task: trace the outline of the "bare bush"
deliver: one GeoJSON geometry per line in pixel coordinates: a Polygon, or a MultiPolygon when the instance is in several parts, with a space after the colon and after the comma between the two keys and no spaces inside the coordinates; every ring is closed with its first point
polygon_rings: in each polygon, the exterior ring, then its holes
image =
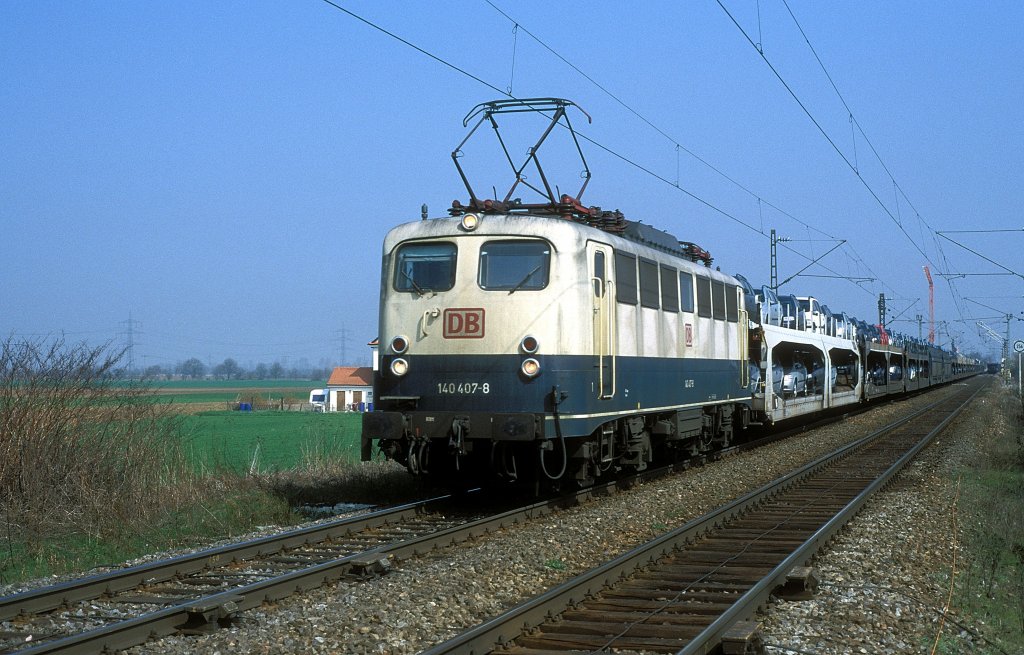
{"type": "Polygon", "coordinates": [[[174,500],[186,467],[181,466],[177,427],[166,406],[155,402],[145,384],[116,379],[115,373],[121,355],[104,346],[69,345],[60,339],[52,343],[8,339],[0,344],[0,503],[8,541],[30,546],[63,534],[79,534],[100,539],[115,532],[137,529],[174,500]]]}

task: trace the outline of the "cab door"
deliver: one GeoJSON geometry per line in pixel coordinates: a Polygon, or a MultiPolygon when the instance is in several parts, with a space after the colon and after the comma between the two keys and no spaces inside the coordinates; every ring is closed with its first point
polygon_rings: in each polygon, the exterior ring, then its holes
{"type": "Polygon", "coordinates": [[[593,341],[593,350],[597,372],[597,379],[594,389],[598,399],[610,399],[616,395],[616,359],[617,351],[616,318],[615,313],[616,309],[613,274],[613,251],[609,245],[592,242],[588,242],[587,252],[590,278],[591,318],[593,341]]]}

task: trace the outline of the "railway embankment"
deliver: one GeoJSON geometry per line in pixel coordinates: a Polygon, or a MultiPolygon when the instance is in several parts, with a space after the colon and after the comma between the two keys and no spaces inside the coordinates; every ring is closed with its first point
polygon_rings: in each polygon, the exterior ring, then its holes
{"type": "Polygon", "coordinates": [[[930,448],[909,465],[897,483],[879,494],[836,540],[818,563],[821,579],[818,593],[812,600],[774,603],[763,618],[767,641],[780,653],[1019,653],[1024,651],[1024,514],[1024,437],[1020,401],[1013,390],[994,384],[930,448]]]}
{"type": "MultiPolygon", "coordinates": [[[[294,652],[417,653],[638,544],[722,504],[819,455],[904,415],[917,403],[926,404],[947,389],[878,408],[874,411],[679,475],[639,486],[633,490],[438,552],[425,559],[400,563],[382,578],[353,584],[344,582],[245,613],[226,630],[200,637],[173,637],[132,652],[294,652]]],[[[821,559],[822,593],[853,594],[863,571],[893,570],[901,588],[915,583],[921,598],[898,609],[899,621],[888,618],[898,612],[891,599],[879,598],[893,607],[885,614],[866,603],[860,615],[837,602],[816,613],[809,604],[773,605],[764,618],[769,642],[813,652],[928,652],[927,638],[940,634],[946,652],[955,652],[992,638],[990,625],[952,605],[940,630],[941,612],[948,596],[950,542],[932,541],[940,525],[947,536],[957,470],[977,457],[978,423],[992,423],[998,415],[997,391],[990,389],[964,419],[957,421],[894,486],[870,507],[901,528],[898,546],[887,550],[879,536],[868,533],[843,551],[843,536],[821,559]],[[917,497],[906,495],[919,478],[927,484],[917,497]],[[899,563],[893,556],[917,552],[917,559],[899,563]],[[862,645],[850,650],[853,640],[862,645]]],[[[870,514],[854,522],[849,534],[887,524],[870,514]]],[[[968,558],[960,540],[960,563],[968,558]]]]}
{"type": "MultiPolygon", "coordinates": [[[[821,583],[813,599],[797,602],[772,602],[761,617],[768,652],[876,653],[933,652],[1020,652],[1021,637],[1020,518],[1022,431],[1019,399],[994,383],[891,485],[871,502],[815,562],[821,583]]],[[[226,627],[204,636],[176,636],[136,648],[131,652],[326,652],[415,653],[434,645],[584,571],[727,502],[805,462],[891,422],[953,390],[951,386],[924,395],[875,407],[872,411],[654,482],[402,562],[380,578],[338,583],[239,613],[226,627]]]]}

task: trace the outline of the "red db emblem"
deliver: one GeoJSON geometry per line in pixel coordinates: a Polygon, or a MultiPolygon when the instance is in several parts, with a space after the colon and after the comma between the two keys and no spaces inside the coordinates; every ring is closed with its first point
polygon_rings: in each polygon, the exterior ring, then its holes
{"type": "Polygon", "coordinates": [[[443,310],[443,337],[447,339],[472,338],[482,338],[484,334],[484,308],[452,308],[443,310]]]}

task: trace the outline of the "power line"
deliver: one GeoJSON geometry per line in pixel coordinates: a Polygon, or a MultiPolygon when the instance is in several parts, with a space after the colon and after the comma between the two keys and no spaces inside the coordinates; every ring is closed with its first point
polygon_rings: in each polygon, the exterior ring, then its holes
{"type": "MultiPolygon", "coordinates": [[[[744,227],[766,238],[769,237],[763,230],[753,226],[734,215],[717,206],[694,193],[680,186],[677,182],[673,182],[636,161],[618,152],[586,135],[581,133],[577,133],[580,138],[618,159],[644,173],[676,189],[702,205],[744,227]]],[[[394,39],[457,72],[475,81],[500,94],[515,100],[522,100],[506,90],[501,89],[495,85],[488,82],[456,65],[449,62],[441,57],[430,52],[397,35],[365,18],[362,17],[336,3],[331,0],[323,0],[324,3],[336,9],[378,31],[394,39]]],[[[683,150],[682,146],[663,131],[652,124],[626,105],[613,94],[605,91],[624,106],[650,125],[673,143],[677,145],[683,150]]],[[[785,212],[766,202],[770,206],[776,209],[804,226],[817,231],[822,234],[830,235],[785,212]]],[[[720,171],[717,172],[722,175],[744,190],[760,200],[759,196],[720,171]]],[[[851,247],[859,263],[870,271],[870,269],[856,251],[851,247]]],[[[792,249],[787,246],[787,248],[801,257],[810,261],[810,257],[803,253],[792,249]]],[[[517,21],[512,21],[532,37],[536,39],[533,34],[524,28],[517,21]]],[[[545,45],[550,50],[557,56],[571,66],[573,65],[545,45]]],[[[876,195],[875,197],[884,210],[886,209],[876,195]]],[[[572,67],[577,70],[587,78],[591,79],[574,66],[572,67]]],[[[706,162],[703,162],[708,166],[717,171],[717,169],[706,162]]],[[[507,15],[499,10],[507,19],[512,20],[507,15]]],[[[821,266],[827,270],[836,273],[827,267],[821,266]]],[[[822,133],[828,138],[828,136],[822,129],[822,133]]],[[[873,191],[868,187],[869,191],[874,195],[873,191]]],[[[602,86],[598,85],[598,87],[604,90],[602,86]]],[[[873,272],[872,276],[878,278],[873,272]]],[[[796,98],[792,91],[789,92],[796,98]]],[[[539,43],[544,43],[537,39],[539,43]]],[[[842,152],[837,151],[842,156],[842,152]]],[[[785,84],[781,77],[779,78],[785,84]]]]}
{"type": "Polygon", "coordinates": [[[511,94],[493,85],[465,70],[422,48],[360,16],[336,3],[329,0],[321,0],[327,4],[372,28],[381,32],[445,66],[450,68],[464,75],[493,90],[498,93],[512,97],[511,94]]]}
{"type": "Polygon", "coordinates": [[[1020,278],[1024,280],[1024,275],[1021,274],[1001,264],[977,251],[970,248],[963,244],[948,237],[945,232],[937,232],[938,235],[943,238],[986,261],[1002,269],[1008,273],[1020,278]]]}
{"type": "Polygon", "coordinates": [[[348,335],[347,328],[343,326],[335,331],[335,342],[339,344],[340,350],[340,358],[339,365],[345,366],[348,363],[346,346],[351,339],[348,335]]]}
{"type": "Polygon", "coordinates": [[[959,233],[994,233],[1017,232],[1024,232],[1024,228],[1013,228],[1009,229],[999,229],[977,230],[945,230],[937,233],[941,236],[942,234],[959,233]]]}
{"type": "MultiPolygon", "coordinates": [[[[774,204],[764,200],[761,196],[679,142],[660,127],[652,122],[623,100],[550,46],[546,42],[494,4],[491,0],[484,0],[496,11],[528,35],[552,54],[594,85],[620,105],[654,130],[675,146],[676,151],[682,150],[711,170],[757,200],[759,212],[762,204],[766,205],[808,229],[824,235],[834,242],[841,240],[815,226],[811,225],[774,204]]],[[[691,193],[679,185],[678,162],[676,179],[674,183],[644,168],[629,160],[624,160],[681,191],[689,196],[763,236],[767,237],[762,224],[760,228],[755,228],[691,193]]],[[[814,263],[818,258],[811,257],[789,246],[783,247],[814,263]]],[[[613,152],[585,136],[581,135],[586,140],[616,156],[621,157],[618,153],[613,152]]],[[[857,254],[858,259],[874,278],[878,278],[857,254]]],[[[848,278],[827,267],[821,266],[834,274],[838,278],[848,278]]],[[[846,241],[845,246],[856,253],[855,249],[846,241]]]]}
{"type": "MultiPolygon", "coordinates": [[[[802,225],[834,240],[837,238],[817,227],[809,224],[766,200],[757,193],[741,183],[681,143],[626,102],[549,45],[542,39],[525,27],[517,20],[513,18],[490,0],[484,0],[487,4],[509,21],[522,30],[535,41],[633,115],[654,130],[668,141],[678,150],[682,150],[708,168],[757,200],[802,225]]],[[[673,186],[678,186],[678,170],[677,179],[673,186]]],[[[763,229],[759,229],[759,233],[764,234],[763,229]]]]}
{"type": "Polygon", "coordinates": [[[854,173],[858,179],[880,207],[924,258],[934,267],[938,268],[927,254],[908,233],[902,224],[891,212],[875,191],[860,173],[857,166],[842,151],[801,99],[750,36],[720,0],[715,0],[739,31],[756,51],[775,76],[801,109],[839,156],[854,173]]]}
{"type": "MultiPolygon", "coordinates": [[[[782,0],[789,14],[804,40],[847,112],[851,122],[857,129],[892,183],[896,193],[895,200],[898,213],[900,194],[905,199],[909,207],[913,210],[920,229],[922,225],[928,229],[932,236],[936,251],[946,265],[945,270],[949,270],[947,258],[941,244],[935,237],[935,230],[921,217],[920,213],[902,188],[896,181],[894,176],[855,116],[844,97],[807,36],[805,31],[786,0],[782,0]]],[[[960,292],[947,280],[954,303],[963,315],[959,300],[960,292]]],[[[902,228],[902,222],[897,217],[897,224],[902,228]]],[[[924,243],[924,233],[920,235],[924,243]]],[[[857,143],[854,139],[854,149],[857,143]]]]}
{"type": "MultiPolygon", "coordinates": [[[[666,131],[641,114],[618,96],[561,54],[490,0],[485,0],[486,3],[514,25],[515,29],[521,29],[544,48],[587,80],[628,111],[671,143],[677,151],[682,150],[711,170],[757,200],[760,215],[761,205],[765,204],[787,217],[802,225],[809,230],[813,230],[828,237],[833,241],[840,241],[836,237],[798,218],[792,214],[765,200],[761,196],[679,142],[666,131]]],[[[656,177],[693,197],[700,202],[705,202],[679,187],[678,158],[676,180],[674,184],[660,176],[656,177]]],[[[858,260],[877,280],[877,277],[863,261],[848,241],[845,246],[857,255],[858,260]]],[[[795,250],[789,246],[783,246],[787,249],[814,263],[815,259],[795,250]]],[[[751,226],[741,222],[745,226],[767,237],[763,227],[763,218],[761,228],[755,229],[751,226]]],[[[826,270],[836,273],[827,267],[823,266],[826,270]]],[[[839,275],[835,277],[849,277],[839,275]]],[[[718,211],[717,207],[711,207],[718,211]]]]}
{"type": "MultiPolygon", "coordinates": [[[[899,209],[898,202],[901,194],[914,212],[919,222],[927,227],[931,233],[935,230],[922,218],[906,194],[896,181],[892,173],[857,119],[808,37],[802,26],[789,5],[787,0],[782,0],[783,4],[810,50],[848,114],[851,124],[855,126],[881,166],[893,184],[894,188],[898,193],[895,197],[897,213],[899,209]]],[[[897,216],[897,224],[902,223],[897,216]]],[[[854,148],[856,143],[854,139],[854,148]]]]}
{"type": "Polygon", "coordinates": [[[168,338],[203,344],[224,346],[240,348],[290,347],[317,344],[323,343],[321,338],[304,340],[276,343],[249,343],[228,341],[209,339],[185,335],[160,332],[149,332],[151,334],[168,338]]]}
{"type": "Polygon", "coordinates": [[[47,332],[29,332],[13,330],[10,336],[27,337],[55,337],[59,335],[60,337],[96,334],[110,334],[110,329],[98,330],[72,331],[60,329],[47,332]]]}
{"type": "MultiPolygon", "coordinates": [[[[920,229],[922,225],[928,229],[938,255],[944,263],[944,269],[949,271],[950,265],[941,243],[936,237],[935,230],[924,220],[916,207],[899,184],[861,125],[810,41],[787,1],[783,0],[784,5],[836,94],[846,110],[852,126],[856,127],[897,191],[896,202],[897,212],[899,207],[898,199],[902,196],[916,217],[920,229]]],[[[859,179],[883,210],[897,225],[918,251],[930,262],[928,256],[903,227],[902,221],[891,213],[860,173],[855,163],[852,168],[859,179]]],[[[952,300],[960,316],[964,316],[963,298],[950,278],[946,278],[952,300]]],[[[763,50],[758,47],[758,52],[787,89],[793,95],[792,91],[764,55],[763,50]]],[[[719,0],[717,2],[750,42],[750,38],[719,0]]],[[[834,148],[850,167],[850,162],[839,150],[831,139],[825,135],[834,148]]],[[[820,125],[811,117],[812,122],[824,133],[820,125]]],[[[797,99],[798,104],[810,116],[803,104],[797,99]]]]}
{"type": "MultiPolygon", "coordinates": [[[[679,190],[696,201],[737,223],[763,236],[767,236],[760,230],[686,189],[676,184],[639,163],[584,134],[577,133],[579,137],[598,148],[656,179],[679,190]]],[[[506,90],[503,90],[434,54],[383,28],[330,0],[321,0],[325,3],[415,50],[500,94],[515,100],[522,100],[506,90]]]]}

